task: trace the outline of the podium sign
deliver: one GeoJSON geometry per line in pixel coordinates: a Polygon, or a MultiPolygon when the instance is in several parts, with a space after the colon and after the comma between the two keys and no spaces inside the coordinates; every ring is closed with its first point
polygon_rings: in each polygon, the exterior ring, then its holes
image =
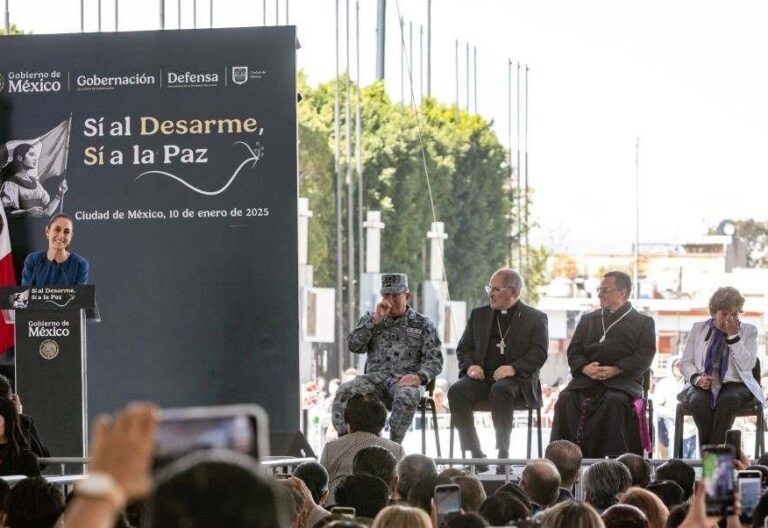
{"type": "Polygon", "coordinates": [[[48,287],[27,287],[0,288],[0,306],[7,321],[15,323],[15,364],[16,390],[21,396],[25,413],[32,416],[52,455],[58,457],[84,457],[87,452],[87,415],[86,320],[99,320],[94,309],[94,286],[48,287]]]}

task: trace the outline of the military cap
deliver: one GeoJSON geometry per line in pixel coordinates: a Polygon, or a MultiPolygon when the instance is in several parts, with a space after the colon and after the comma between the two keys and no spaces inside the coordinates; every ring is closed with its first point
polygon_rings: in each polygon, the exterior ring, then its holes
{"type": "Polygon", "coordinates": [[[385,273],[381,275],[381,287],[380,294],[396,294],[408,291],[408,280],[406,274],[398,273],[385,273]]]}

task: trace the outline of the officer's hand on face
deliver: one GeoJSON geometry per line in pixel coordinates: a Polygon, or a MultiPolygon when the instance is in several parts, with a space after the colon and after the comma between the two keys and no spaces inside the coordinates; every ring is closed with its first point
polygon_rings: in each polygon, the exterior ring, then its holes
{"type": "Polygon", "coordinates": [[[481,366],[475,365],[471,365],[467,370],[467,374],[470,378],[480,380],[484,380],[484,372],[481,366]]]}
{"type": "Polygon", "coordinates": [[[382,299],[382,301],[377,304],[374,315],[373,320],[374,324],[378,324],[380,322],[385,318],[389,316],[392,306],[391,302],[387,299],[382,299]]]}
{"type": "Polygon", "coordinates": [[[733,336],[738,335],[739,331],[739,321],[738,316],[728,315],[725,319],[725,329],[727,336],[733,336]]]}
{"type": "Polygon", "coordinates": [[[408,374],[401,377],[397,385],[401,387],[412,386],[417,386],[421,385],[421,381],[420,377],[416,374],[408,374]]]}

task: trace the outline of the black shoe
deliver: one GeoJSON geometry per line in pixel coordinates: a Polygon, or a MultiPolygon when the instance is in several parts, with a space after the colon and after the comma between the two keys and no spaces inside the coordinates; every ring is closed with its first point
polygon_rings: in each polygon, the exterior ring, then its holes
{"type": "MultiPolygon", "coordinates": [[[[486,464],[478,464],[474,466],[475,473],[483,473],[489,471],[490,467],[486,464]]],[[[464,470],[471,472],[472,468],[471,464],[464,467],[464,470]]],[[[487,458],[483,453],[479,456],[473,456],[472,458],[480,459],[481,458],[487,458]]]]}
{"type": "MultiPolygon", "coordinates": [[[[503,464],[500,464],[496,466],[496,474],[502,475],[506,474],[506,468],[507,466],[503,464]]],[[[511,469],[510,471],[510,476],[511,474],[511,469]]]]}

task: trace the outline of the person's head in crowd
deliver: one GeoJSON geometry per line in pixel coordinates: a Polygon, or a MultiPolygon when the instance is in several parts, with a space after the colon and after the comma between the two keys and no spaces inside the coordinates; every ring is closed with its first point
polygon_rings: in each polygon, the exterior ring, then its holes
{"type": "Polygon", "coordinates": [[[376,476],[380,478],[389,486],[390,490],[394,490],[397,486],[397,476],[396,471],[397,461],[393,454],[386,448],[379,446],[369,446],[362,449],[355,454],[353,461],[353,475],[364,473],[376,476]]]}
{"type": "Polygon", "coordinates": [[[386,422],[387,411],[385,406],[375,394],[357,394],[348,400],[344,413],[344,418],[349,427],[350,432],[367,432],[379,435],[381,432],[386,422]]]}
{"type": "Polygon", "coordinates": [[[682,524],[688,513],[690,507],[690,503],[682,503],[675,506],[670,509],[665,528],[676,528],[682,524]]]}
{"type": "Polygon", "coordinates": [[[412,506],[420,508],[431,515],[432,511],[432,505],[434,497],[434,488],[438,485],[451,484],[450,479],[444,478],[437,475],[427,476],[420,479],[411,487],[407,497],[407,502],[412,506]]]}
{"type": "Polygon", "coordinates": [[[354,379],[358,376],[358,372],[356,368],[347,368],[342,374],[342,378],[340,382],[345,383],[354,379]]]}
{"type": "Polygon", "coordinates": [[[454,467],[448,467],[439,473],[439,476],[451,479],[458,476],[467,475],[467,472],[461,469],[454,467]]]}
{"type": "Polygon", "coordinates": [[[570,488],[578,479],[580,469],[582,460],[582,453],[580,447],[574,443],[567,440],[555,440],[547,445],[544,457],[552,462],[559,471],[561,478],[561,487],[570,488]]]}
{"type": "Polygon", "coordinates": [[[300,528],[304,527],[309,512],[304,509],[304,497],[298,489],[288,485],[284,481],[279,483],[282,484],[286,493],[284,493],[284,499],[290,522],[291,528],[300,528]]]}
{"type": "Polygon", "coordinates": [[[446,524],[446,528],[483,528],[488,526],[488,524],[483,517],[476,513],[472,512],[470,513],[466,513],[450,518],[446,524]]]}
{"type": "Polygon", "coordinates": [[[22,449],[29,449],[29,443],[22,431],[17,410],[15,404],[10,400],[0,398],[0,417],[2,417],[2,423],[0,423],[0,443],[5,443],[14,455],[18,455],[22,449]]]}
{"type": "Polygon", "coordinates": [[[532,505],[530,499],[518,484],[514,482],[508,482],[497,489],[493,494],[502,493],[510,493],[524,504],[529,510],[533,511],[532,505]]]}
{"type": "Polygon", "coordinates": [[[226,526],[230,528],[269,528],[288,525],[285,509],[284,491],[272,480],[260,475],[258,466],[252,458],[239,453],[210,450],[191,454],[169,465],[158,474],[155,483],[155,489],[145,506],[143,528],[166,528],[180,526],[187,528],[202,528],[210,526],[226,526]]]}
{"type": "Polygon", "coordinates": [[[356,518],[352,518],[346,515],[337,513],[333,513],[320,519],[311,527],[305,527],[308,528],[325,528],[329,527],[334,528],[364,528],[371,525],[365,523],[362,518],[359,522],[356,518]]]}
{"type": "Polygon", "coordinates": [[[755,462],[757,465],[768,466],[768,452],[766,452],[761,455],[755,462]]]}
{"type": "Polygon", "coordinates": [[[377,514],[373,521],[372,528],[399,528],[403,527],[424,528],[432,528],[432,523],[430,517],[422,509],[403,505],[392,505],[384,508],[377,514]]]}
{"type": "Polygon", "coordinates": [[[528,463],[523,470],[520,481],[520,486],[532,502],[544,508],[554,504],[558,497],[561,483],[560,475],[557,469],[553,463],[547,460],[535,460],[528,463]]]}
{"type": "Polygon", "coordinates": [[[632,453],[625,453],[617,458],[617,460],[626,466],[629,470],[632,477],[632,486],[646,487],[651,481],[651,467],[649,461],[642,456],[632,453]]]}
{"type": "Polygon", "coordinates": [[[335,490],[334,496],[337,506],[355,508],[357,516],[372,519],[388,504],[390,492],[388,485],[381,478],[368,474],[349,475],[341,480],[335,490]]]}
{"type": "Polygon", "coordinates": [[[691,466],[682,460],[678,459],[671,459],[657,467],[655,475],[657,480],[672,480],[678,483],[683,490],[684,494],[683,500],[686,501],[690,498],[693,492],[695,480],[695,471],[691,466]]]}
{"type": "Polygon", "coordinates": [[[661,480],[651,482],[646,489],[658,496],[665,506],[669,509],[677,505],[684,503],[684,496],[685,494],[682,488],[677,482],[670,480],[661,480]]]}
{"type": "Polygon", "coordinates": [[[8,493],[5,503],[5,517],[2,525],[8,528],[34,528],[53,527],[64,509],[65,502],[63,493],[58,486],[48,483],[43,477],[29,477],[17,483],[8,493]]]}
{"type": "Polygon", "coordinates": [[[531,510],[524,505],[521,501],[510,493],[502,492],[498,492],[487,498],[482,504],[478,512],[491,526],[503,526],[515,521],[526,519],[531,516],[531,510]]]}
{"type": "Polygon", "coordinates": [[[397,491],[399,495],[403,500],[407,500],[408,495],[412,486],[420,479],[424,477],[433,476],[437,476],[437,469],[433,459],[421,454],[412,454],[404,457],[398,464],[397,468],[398,484],[397,491]]]}
{"type": "Polygon", "coordinates": [[[13,396],[13,389],[11,381],[4,375],[0,374],[0,398],[12,400],[13,396]]]}
{"type": "Polygon", "coordinates": [[[486,498],[486,493],[482,484],[477,478],[471,475],[460,475],[452,478],[451,481],[460,486],[461,498],[461,506],[463,511],[467,513],[478,511],[482,503],[486,498]]]}
{"type": "Polygon", "coordinates": [[[540,522],[542,526],[549,528],[604,528],[603,522],[600,516],[594,508],[587,503],[579,502],[572,500],[567,500],[543,511],[537,515],[535,519],[540,522]]]}
{"type": "Polygon", "coordinates": [[[619,499],[619,503],[632,505],[640,509],[645,515],[648,521],[650,528],[664,528],[666,524],[669,513],[667,506],[662,502],[660,498],[651,492],[645,489],[637,487],[630,487],[619,499]]]}
{"type": "Polygon", "coordinates": [[[759,471],[761,474],[761,487],[768,487],[768,466],[761,465],[757,464],[753,464],[746,467],[745,470],[759,471]]]}
{"type": "Polygon", "coordinates": [[[752,512],[753,526],[763,528],[766,517],[768,517],[768,492],[767,494],[763,494],[752,512]]]}
{"type": "Polygon", "coordinates": [[[634,506],[626,504],[616,504],[606,509],[602,514],[601,517],[606,528],[649,528],[648,520],[643,512],[638,508],[634,506]]]}
{"type": "Polygon", "coordinates": [[[317,461],[307,461],[297,466],[293,472],[293,476],[302,480],[309,490],[315,503],[319,505],[323,505],[328,497],[329,476],[326,469],[317,461]]]}
{"type": "Polygon", "coordinates": [[[631,486],[631,476],[629,471],[620,461],[609,459],[599,461],[587,468],[584,474],[583,483],[584,500],[593,506],[600,512],[614,504],[618,501],[618,496],[631,486]]]}

